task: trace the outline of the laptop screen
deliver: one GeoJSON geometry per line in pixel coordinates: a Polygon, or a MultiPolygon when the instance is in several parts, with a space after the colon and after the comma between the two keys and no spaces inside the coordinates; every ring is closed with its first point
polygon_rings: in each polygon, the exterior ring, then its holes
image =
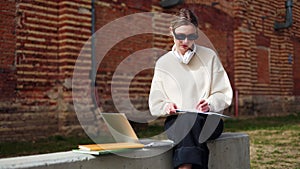
{"type": "Polygon", "coordinates": [[[136,134],[126,117],[124,113],[101,113],[103,119],[108,127],[108,128],[116,142],[120,142],[119,143],[123,142],[127,142],[138,143],[139,141],[139,140],[136,134]]]}

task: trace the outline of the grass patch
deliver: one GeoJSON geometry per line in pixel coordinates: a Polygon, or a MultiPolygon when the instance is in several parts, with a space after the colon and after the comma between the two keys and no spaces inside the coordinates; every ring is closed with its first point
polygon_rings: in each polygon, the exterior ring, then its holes
{"type": "Polygon", "coordinates": [[[255,169],[266,168],[279,169],[284,168],[295,169],[299,169],[300,163],[300,142],[299,144],[300,136],[300,113],[297,113],[286,116],[278,117],[260,117],[252,119],[230,119],[226,120],[225,125],[225,130],[231,132],[242,132],[247,133],[250,137],[250,152],[251,168],[255,169]]]}
{"type": "Polygon", "coordinates": [[[143,130],[137,131],[137,136],[140,138],[147,138],[152,137],[161,133],[164,132],[164,128],[162,126],[156,125],[151,125],[153,126],[148,126],[147,129],[143,130]]]}
{"type": "Polygon", "coordinates": [[[285,116],[267,117],[262,117],[246,119],[226,119],[225,124],[225,131],[235,132],[238,131],[243,131],[260,130],[264,129],[265,130],[284,130],[289,129],[296,130],[300,130],[300,124],[299,126],[300,117],[300,113],[297,113],[285,116]]]}
{"type": "Polygon", "coordinates": [[[0,158],[27,155],[40,154],[47,153],[64,151],[71,150],[77,147],[78,144],[85,144],[92,143],[92,142],[89,138],[85,137],[67,137],[57,136],[53,136],[46,139],[40,139],[36,141],[32,142],[4,142],[0,143],[0,158]]]}

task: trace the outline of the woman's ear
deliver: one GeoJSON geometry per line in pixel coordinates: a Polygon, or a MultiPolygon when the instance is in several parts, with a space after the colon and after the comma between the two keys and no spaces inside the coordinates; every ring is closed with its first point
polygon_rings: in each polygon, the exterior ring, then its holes
{"type": "Polygon", "coordinates": [[[172,29],[173,31],[172,27],[169,27],[170,35],[173,36],[173,32],[172,29]]]}

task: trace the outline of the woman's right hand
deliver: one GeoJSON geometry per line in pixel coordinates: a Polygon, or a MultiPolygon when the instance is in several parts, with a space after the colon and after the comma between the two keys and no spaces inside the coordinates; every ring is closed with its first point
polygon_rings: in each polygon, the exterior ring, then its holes
{"type": "Polygon", "coordinates": [[[176,111],[177,107],[175,103],[168,103],[167,107],[166,105],[166,110],[165,110],[167,114],[171,115],[176,114],[176,111]]]}
{"type": "Polygon", "coordinates": [[[210,109],[208,102],[206,100],[202,99],[203,100],[200,100],[196,107],[197,110],[203,112],[208,112],[210,109]]]}

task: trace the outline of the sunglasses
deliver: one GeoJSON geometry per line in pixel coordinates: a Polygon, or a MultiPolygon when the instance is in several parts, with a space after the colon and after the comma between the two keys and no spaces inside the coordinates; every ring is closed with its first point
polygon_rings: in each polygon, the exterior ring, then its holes
{"type": "Polygon", "coordinates": [[[196,40],[198,38],[198,34],[196,33],[191,34],[187,35],[183,34],[177,34],[176,35],[175,30],[173,30],[173,33],[176,39],[179,40],[185,40],[187,38],[189,40],[196,40]]]}

